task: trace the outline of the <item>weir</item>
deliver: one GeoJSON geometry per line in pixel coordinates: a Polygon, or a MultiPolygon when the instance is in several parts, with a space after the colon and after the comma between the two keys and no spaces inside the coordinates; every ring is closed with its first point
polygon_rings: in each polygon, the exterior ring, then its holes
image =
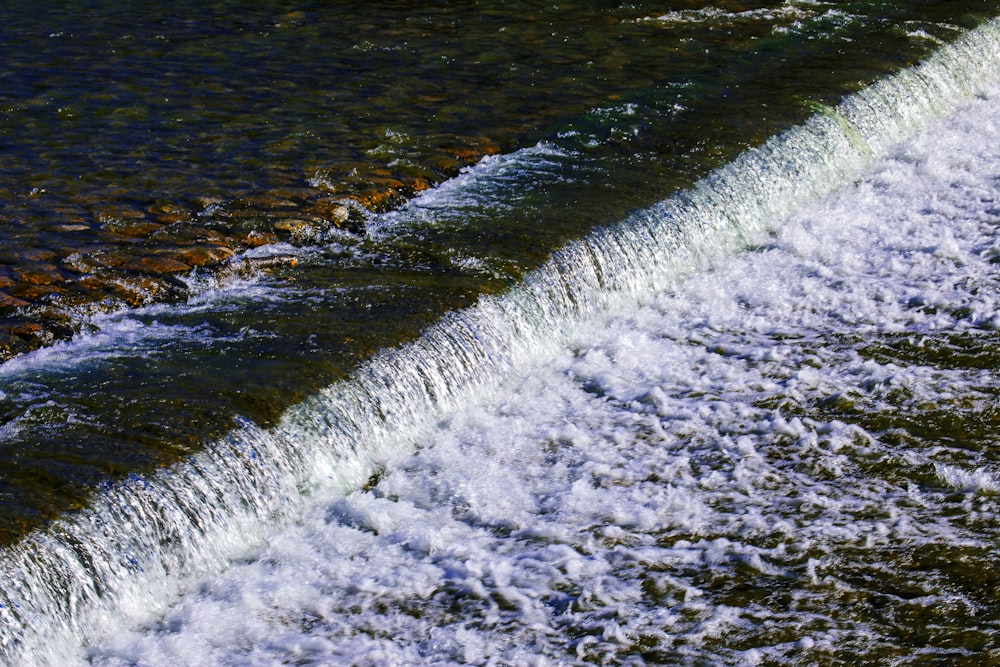
{"type": "Polygon", "coordinates": [[[65,664],[87,644],[113,628],[141,621],[164,610],[191,577],[218,571],[235,559],[251,557],[270,531],[294,519],[308,498],[346,493],[360,487],[396,453],[404,452],[422,428],[483,392],[496,380],[563,344],[576,323],[644,301],[714,258],[744,248],[790,214],[828,195],[860,175],[866,165],[934,119],[950,113],[1000,75],[1000,23],[993,20],[944,47],[922,64],[880,81],[717,170],[693,188],[558,250],[549,261],[506,295],[482,297],[476,306],[447,316],[411,344],[378,353],[347,381],[331,386],[288,411],[276,428],[263,429],[248,421],[186,461],[143,478],[133,477],[105,487],[89,508],[63,518],[3,552],[0,573],[0,657],[6,664],[65,664]]]}

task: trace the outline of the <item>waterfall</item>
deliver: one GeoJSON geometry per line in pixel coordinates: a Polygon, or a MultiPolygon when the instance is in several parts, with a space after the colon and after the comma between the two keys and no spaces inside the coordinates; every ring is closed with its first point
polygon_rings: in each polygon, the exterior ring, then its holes
{"type": "Polygon", "coordinates": [[[1000,74],[1000,21],[981,25],[921,64],[878,82],[716,170],[696,186],[556,251],[549,261],[504,295],[482,297],[476,306],[446,316],[411,343],[378,353],[351,376],[288,410],[276,427],[265,429],[246,421],[187,460],[143,477],[131,476],[102,488],[89,507],[62,518],[3,551],[0,572],[0,659],[11,664],[30,661],[56,664],[112,628],[143,619],[164,609],[190,577],[223,569],[231,560],[252,556],[270,530],[293,520],[307,497],[345,493],[362,486],[394,453],[405,451],[422,428],[466,402],[512,370],[561,344],[577,322],[649,299],[712,258],[741,249],[794,212],[826,196],[858,177],[866,165],[931,121],[948,114],[1000,74]]]}

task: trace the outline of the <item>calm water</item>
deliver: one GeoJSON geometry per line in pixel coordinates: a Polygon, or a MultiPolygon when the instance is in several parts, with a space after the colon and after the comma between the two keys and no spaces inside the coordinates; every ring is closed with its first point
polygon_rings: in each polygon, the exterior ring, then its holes
{"type": "Polygon", "coordinates": [[[997,192],[995,27],[979,29],[979,41],[918,71],[912,65],[1000,12],[996,2],[800,2],[558,5],[304,4],[56,7],[15,3],[0,10],[0,157],[4,276],[12,291],[29,270],[59,276],[32,308],[56,309],[79,334],[0,365],[0,512],[4,513],[3,656],[13,664],[293,664],[838,663],[914,661],[978,664],[996,656],[996,468],[997,192]],[[176,274],[170,290],[133,309],[112,292],[98,307],[75,287],[123,254],[158,256],[211,239],[244,249],[218,269],[176,274]],[[318,202],[342,202],[354,222],[340,230],[311,215],[318,202]],[[917,140],[910,134],[951,113],[917,140]]]}

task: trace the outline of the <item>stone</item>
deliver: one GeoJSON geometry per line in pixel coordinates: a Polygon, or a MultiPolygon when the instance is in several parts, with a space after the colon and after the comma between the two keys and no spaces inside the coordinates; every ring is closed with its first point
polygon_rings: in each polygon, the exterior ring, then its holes
{"type": "Polygon", "coordinates": [[[62,282],[62,277],[56,266],[52,265],[44,265],[30,268],[31,269],[19,269],[15,272],[20,281],[35,285],[45,285],[62,282]]]}
{"type": "Polygon", "coordinates": [[[16,322],[8,326],[7,329],[11,332],[19,336],[32,336],[41,334],[44,329],[40,323],[36,322],[16,322]]]}
{"type": "Polygon", "coordinates": [[[220,273],[224,275],[227,274],[243,278],[249,278],[258,273],[265,272],[286,267],[293,267],[298,263],[295,257],[287,255],[281,255],[279,256],[256,258],[242,258],[237,261],[231,262],[224,266],[220,273]]]}
{"type": "Polygon", "coordinates": [[[288,233],[294,236],[302,236],[311,235],[315,228],[313,221],[297,218],[289,218],[276,221],[274,225],[274,229],[288,233]]]}
{"type": "Polygon", "coordinates": [[[17,251],[17,259],[21,261],[42,262],[47,262],[57,257],[55,252],[46,248],[24,248],[17,251]]]}
{"type": "Polygon", "coordinates": [[[313,202],[306,209],[308,213],[319,217],[333,224],[335,227],[342,228],[346,227],[351,217],[349,207],[339,200],[333,200],[324,198],[313,202]]]}
{"type": "Polygon", "coordinates": [[[163,227],[163,224],[142,219],[137,220],[129,219],[114,219],[102,224],[102,229],[110,233],[115,236],[125,239],[135,239],[146,238],[163,227]]]}
{"type": "Polygon", "coordinates": [[[191,214],[186,212],[170,212],[155,215],[154,219],[158,223],[166,225],[181,222],[191,222],[192,218],[191,214]]]}
{"type": "Polygon", "coordinates": [[[110,296],[105,282],[85,277],[66,285],[65,291],[51,298],[51,303],[63,311],[70,310],[80,314],[93,314],[113,308],[116,301],[110,296]]]}
{"type": "Polygon", "coordinates": [[[421,192],[434,186],[432,184],[427,178],[416,177],[418,178],[408,179],[407,182],[408,187],[415,193],[421,192]]]}
{"type": "Polygon", "coordinates": [[[259,247],[270,244],[276,243],[280,240],[278,236],[272,233],[260,231],[261,230],[252,230],[242,238],[242,243],[250,247],[259,247]]]}
{"type": "Polygon", "coordinates": [[[9,292],[15,297],[28,302],[34,302],[45,297],[61,292],[61,287],[53,284],[44,284],[36,285],[25,282],[20,282],[9,288],[9,292]]]}
{"type": "Polygon", "coordinates": [[[94,216],[97,221],[102,224],[112,223],[118,221],[143,219],[147,216],[144,212],[134,208],[122,206],[117,206],[98,209],[94,212],[94,216]]]}
{"type": "Polygon", "coordinates": [[[312,244],[334,230],[363,235],[373,212],[387,211],[486,155],[499,152],[499,146],[482,137],[456,137],[421,154],[393,155],[393,160],[370,159],[347,162],[317,170],[317,177],[304,182],[293,180],[260,193],[247,193],[232,200],[209,196],[184,201],[158,200],[134,207],[134,194],[113,186],[73,196],[69,204],[52,209],[45,243],[56,243],[55,247],[22,247],[19,242],[0,250],[0,360],[67,336],[84,325],[87,314],[183,298],[188,287],[179,277],[198,268],[216,275],[256,275],[262,272],[285,271],[297,264],[294,256],[246,259],[240,251],[281,242],[312,244]],[[32,321],[21,320],[30,311],[32,321]]]}
{"type": "Polygon", "coordinates": [[[98,268],[102,268],[106,267],[115,268],[122,266],[131,261],[135,261],[135,257],[125,251],[123,247],[115,247],[104,249],[85,254],[79,253],[74,256],[68,257],[63,261],[67,263],[72,258],[72,266],[75,270],[78,266],[83,271],[91,271],[98,268]]]}
{"type": "Polygon", "coordinates": [[[203,212],[211,207],[223,205],[225,201],[219,197],[209,196],[203,196],[195,199],[196,206],[203,212]]]}
{"type": "Polygon", "coordinates": [[[391,187],[385,187],[383,188],[376,188],[359,193],[351,195],[350,198],[356,201],[370,211],[377,213],[389,210],[392,206],[401,202],[403,198],[401,192],[401,188],[391,187]]]}
{"type": "Polygon", "coordinates": [[[106,287],[110,293],[131,307],[146,305],[159,301],[164,301],[178,296],[180,291],[177,285],[169,282],[158,276],[135,274],[118,275],[115,280],[106,282],[106,287]]]}
{"type": "Polygon", "coordinates": [[[197,245],[176,250],[172,254],[173,258],[187,265],[194,267],[210,266],[218,264],[228,259],[233,256],[234,252],[231,248],[220,245],[197,245]]]}
{"type": "Polygon", "coordinates": [[[193,219],[193,213],[185,207],[171,202],[162,202],[153,205],[148,208],[148,212],[156,222],[167,225],[179,222],[191,222],[193,219]]]}
{"type": "Polygon", "coordinates": [[[166,256],[150,256],[141,258],[136,261],[127,263],[125,267],[133,270],[156,275],[182,273],[191,271],[192,265],[166,256]]]}
{"type": "Polygon", "coordinates": [[[458,159],[451,157],[441,157],[436,160],[435,163],[436,168],[446,175],[451,176],[458,173],[463,165],[458,159]]]}
{"type": "Polygon", "coordinates": [[[9,309],[23,307],[30,305],[28,301],[12,296],[0,290],[0,308],[9,309]]]}

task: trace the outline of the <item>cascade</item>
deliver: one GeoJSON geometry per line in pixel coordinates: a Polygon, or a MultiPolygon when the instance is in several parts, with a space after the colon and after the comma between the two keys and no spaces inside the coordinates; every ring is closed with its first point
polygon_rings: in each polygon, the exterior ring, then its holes
{"type": "Polygon", "coordinates": [[[931,121],[948,113],[1000,74],[1000,22],[982,24],[920,65],[879,81],[720,168],[694,187],[558,250],[547,263],[506,294],[482,297],[475,307],[446,316],[412,343],[378,353],[349,378],[290,408],[276,427],[267,430],[244,420],[228,435],[181,463],[143,477],[134,476],[105,487],[90,506],[5,549],[0,560],[0,660],[15,665],[25,656],[51,664],[114,627],[140,620],[163,609],[188,577],[220,570],[234,559],[251,556],[270,530],[294,519],[306,497],[344,493],[361,486],[395,453],[406,449],[420,429],[467,401],[513,369],[554,348],[579,321],[647,299],[719,254],[733,252],[758,238],[783,218],[852,181],[869,162],[931,121]]]}

